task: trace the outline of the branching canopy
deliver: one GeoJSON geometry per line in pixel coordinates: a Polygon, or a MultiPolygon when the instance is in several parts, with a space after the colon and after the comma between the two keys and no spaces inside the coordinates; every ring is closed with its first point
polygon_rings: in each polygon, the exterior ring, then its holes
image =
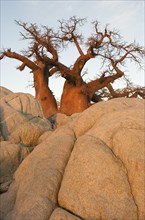
{"type": "Polygon", "coordinates": [[[16,21],[16,24],[22,28],[23,32],[20,32],[22,39],[30,41],[27,49],[20,54],[11,51],[11,49],[2,51],[0,58],[7,57],[13,58],[21,61],[21,65],[17,68],[21,71],[27,66],[33,72],[38,69],[45,66],[48,68],[47,77],[49,77],[59,72],[61,76],[74,85],[78,85],[83,82],[82,75],[86,63],[91,59],[98,58],[104,68],[103,74],[98,78],[88,83],[88,92],[91,99],[96,92],[101,89],[105,96],[109,98],[124,96],[131,97],[131,95],[138,94],[143,98],[145,97],[144,92],[144,88],[136,87],[129,88],[128,85],[123,91],[115,91],[112,85],[115,80],[122,77],[127,80],[124,70],[124,67],[128,61],[136,63],[141,68],[143,68],[143,63],[142,61],[145,55],[145,51],[144,48],[134,41],[133,43],[129,43],[125,42],[118,31],[114,30],[110,30],[108,25],[101,31],[98,21],[92,22],[93,28],[93,33],[89,38],[85,39],[80,29],[84,26],[87,20],[73,16],[68,20],[58,20],[59,27],[56,31],[46,26],[37,27],[37,24],[30,24],[20,21],[16,21]],[[78,56],[70,68],[64,64],[60,62],[59,56],[61,52],[61,49],[69,46],[72,43],[78,52],[78,56]]]}

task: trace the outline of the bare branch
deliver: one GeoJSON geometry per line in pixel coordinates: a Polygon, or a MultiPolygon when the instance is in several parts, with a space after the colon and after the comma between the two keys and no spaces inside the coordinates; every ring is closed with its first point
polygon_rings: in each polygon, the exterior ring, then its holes
{"type": "MultiPolygon", "coordinates": [[[[132,43],[128,43],[123,40],[120,34],[117,30],[110,30],[108,25],[102,28],[100,28],[98,21],[93,22],[93,27],[94,33],[87,40],[86,45],[82,33],[79,32],[79,28],[84,25],[85,19],[81,19],[74,16],[67,20],[63,20],[59,21],[59,27],[57,32],[54,31],[46,26],[41,26],[41,29],[35,24],[30,24],[19,21],[15,22],[24,30],[21,34],[22,39],[30,41],[27,49],[23,51],[23,55],[13,52],[9,49],[1,53],[0,58],[1,60],[6,56],[21,61],[21,65],[17,67],[21,72],[27,66],[33,71],[38,70],[35,75],[35,79],[39,80],[38,72],[44,73],[42,77],[46,87],[47,87],[48,78],[57,73],[59,73],[62,77],[66,79],[69,85],[69,89],[74,91],[76,86],[79,92],[82,90],[81,86],[83,85],[84,98],[86,98],[86,102],[88,103],[83,106],[89,106],[89,101],[93,100],[100,101],[105,97],[109,98],[120,97],[135,97],[139,96],[143,98],[145,97],[144,92],[145,90],[133,86],[126,76],[126,65],[129,61],[133,62],[142,68],[142,61],[145,55],[145,49],[134,42],[132,43]],[[83,69],[88,61],[93,58],[98,59],[100,64],[100,72],[104,73],[96,79],[86,84],[83,80],[83,69]],[[59,61],[59,56],[58,56],[62,49],[68,46],[71,42],[79,53],[75,60],[69,67],[59,61]],[[127,87],[123,90],[114,90],[112,83],[119,78],[125,80],[127,87]],[[88,94],[90,99],[88,102],[88,94]],[[86,47],[84,51],[84,46],[86,47]]],[[[41,91],[41,85],[39,87],[41,91]]]]}
{"type": "Polygon", "coordinates": [[[4,56],[4,53],[1,53],[0,56],[0,60],[4,58],[5,54],[4,56]]]}
{"type": "MultiPolygon", "coordinates": [[[[27,58],[17,53],[13,52],[9,49],[9,50],[3,52],[3,56],[6,56],[7,57],[16,59],[22,62],[23,63],[25,63],[25,66],[26,66],[32,70],[33,71],[37,69],[38,68],[37,65],[34,65],[36,64],[27,58]]],[[[21,66],[20,69],[24,67],[24,66],[21,66]]]]}
{"type": "Polygon", "coordinates": [[[126,88],[115,91],[112,85],[111,84],[110,82],[106,87],[107,87],[110,93],[109,95],[108,93],[108,97],[109,99],[113,98],[122,97],[135,98],[139,96],[144,99],[145,99],[145,89],[144,87],[140,88],[142,87],[126,87],[126,88]]]}
{"type": "Polygon", "coordinates": [[[20,69],[18,70],[23,71],[25,69],[26,65],[25,63],[21,63],[23,64],[17,67],[17,69],[20,69]]]}
{"type": "Polygon", "coordinates": [[[110,83],[112,83],[117,79],[123,76],[124,74],[119,68],[114,65],[114,64],[113,62],[113,66],[116,72],[116,74],[108,76],[105,76],[105,72],[107,71],[104,72],[100,78],[92,81],[88,83],[88,88],[89,94],[90,100],[91,98],[96,91],[105,87],[110,83]]]}
{"type": "Polygon", "coordinates": [[[58,68],[54,67],[49,71],[49,76],[51,76],[58,72],[60,70],[58,68]]]}
{"type": "Polygon", "coordinates": [[[82,35],[80,34],[78,34],[78,28],[79,26],[83,26],[85,21],[87,20],[85,19],[76,18],[74,15],[73,17],[71,17],[68,21],[62,20],[60,21],[59,19],[59,23],[60,25],[59,30],[57,38],[61,40],[64,44],[64,42],[68,43],[66,42],[72,43],[72,41],[75,45],[80,55],[83,55],[83,52],[80,45],[82,42],[82,35]]]}
{"type": "Polygon", "coordinates": [[[58,59],[58,55],[56,49],[55,49],[53,44],[52,41],[52,30],[47,28],[44,26],[43,26],[45,30],[45,32],[41,34],[41,32],[37,25],[35,24],[30,24],[28,27],[28,24],[20,21],[16,21],[16,25],[17,24],[23,28],[26,32],[26,35],[21,33],[21,34],[24,40],[25,39],[31,39],[35,41],[40,45],[42,45],[45,49],[46,47],[46,50],[52,54],[54,62],[55,61],[59,60],[58,59]]]}
{"type": "Polygon", "coordinates": [[[111,84],[110,82],[106,87],[107,87],[111,95],[111,96],[115,98],[116,97],[126,97],[124,96],[128,97],[128,95],[129,95],[127,91],[125,91],[122,93],[117,92],[114,90],[112,85],[111,84]]]}

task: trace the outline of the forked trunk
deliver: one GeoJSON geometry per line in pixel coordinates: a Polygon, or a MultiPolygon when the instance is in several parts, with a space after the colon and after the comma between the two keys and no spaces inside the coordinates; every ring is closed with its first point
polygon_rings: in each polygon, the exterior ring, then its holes
{"type": "Polygon", "coordinates": [[[64,85],[63,92],[61,97],[60,108],[60,112],[65,114],[68,115],[72,115],[73,113],[77,113],[81,112],[89,107],[89,102],[87,90],[87,86],[84,82],[79,85],[75,85],[66,81],[64,85]]]}
{"type": "Polygon", "coordinates": [[[57,113],[58,109],[57,108],[57,104],[55,99],[51,91],[48,86],[48,79],[49,78],[45,77],[44,72],[39,69],[40,70],[35,71],[34,74],[34,88],[35,86],[36,97],[40,103],[41,106],[45,117],[48,118],[57,113]]]}

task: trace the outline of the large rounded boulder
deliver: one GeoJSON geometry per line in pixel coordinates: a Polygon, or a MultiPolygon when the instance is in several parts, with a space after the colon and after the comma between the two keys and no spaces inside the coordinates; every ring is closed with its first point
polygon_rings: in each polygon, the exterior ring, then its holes
{"type": "MultiPolygon", "coordinates": [[[[19,124],[18,130],[12,126],[8,126],[8,131],[2,132],[4,139],[8,139],[7,144],[15,162],[13,178],[9,184],[8,191],[1,194],[0,218],[3,220],[41,220],[77,220],[81,219],[90,220],[106,220],[110,219],[125,220],[145,220],[144,197],[144,182],[145,178],[144,167],[145,160],[144,149],[144,134],[145,130],[144,123],[144,101],[136,98],[129,99],[125,98],[118,98],[106,102],[102,102],[93,105],[84,112],[67,117],[60,113],[55,116],[56,124],[54,131],[45,124],[45,119],[35,115],[34,120],[29,120],[29,127],[25,121],[19,124]],[[20,145],[29,149],[31,145],[36,147],[19,163],[18,159],[12,152],[16,154],[20,154],[18,146],[20,145]],[[27,134],[27,130],[33,130],[35,134],[31,135],[27,134]],[[33,127],[36,119],[37,129],[33,127]],[[20,137],[21,132],[25,138],[20,137]],[[26,123],[26,126],[21,126],[26,123]]],[[[9,160],[5,160],[7,169],[12,165],[9,160]]],[[[3,109],[12,108],[12,105],[7,106],[4,100],[3,109]]],[[[13,108],[17,112],[22,114],[22,108],[20,111],[13,108]]],[[[4,122],[10,123],[6,116],[4,122]]],[[[3,170],[3,177],[7,171],[3,170]]]]}
{"type": "Polygon", "coordinates": [[[9,90],[5,88],[1,87],[0,90],[1,94],[0,117],[0,142],[1,140],[0,149],[0,191],[3,192],[7,190],[9,185],[13,179],[13,175],[16,170],[25,157],[34,149],[38,142],[40,136],[47,131],[51,131],[52,129],[51,123],[46,119],[44,117],[40,106],[37,100],[33,96],[29,94],[19,93],[14,93],[9,90]]]}

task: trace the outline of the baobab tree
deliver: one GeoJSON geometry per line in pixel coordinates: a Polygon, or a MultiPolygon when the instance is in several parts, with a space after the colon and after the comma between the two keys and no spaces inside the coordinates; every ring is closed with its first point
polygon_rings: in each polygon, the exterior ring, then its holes
{"type": "Polygon", "coordinates": [[[19,21],[15,22],[24,30],[21,33],[22,39],[30,41],[27,49],[20,54],[12,51],[10,48],[1,52],[1,59],[7,57],[19,60],[22,64],[17,68],[22,72],[26,66],[29,68],[33,74],[35,93],[36,91],[36,96],[42,107],[45,117],[49,117],[57,113],[58,111],[66,114],[67,116],[77,112],[81,112],[90,106],[91,102],[98,102],[107,96],[107,99],[119,97],[137,97],[138,94],[140,97],[145,98],[144,88],[138,87],[134,87],[127,79],[124,69],[124,65],[127,64],[128,60],[138,64],[141,69],[142,67],[142,60],[145,54],[145,49],[135,42],[131,43],[126,43],[122,38],[118,31],[109,29],[108,25],[105,26],[103,30],[100,30],[98,21],[92,22],[93,28],[93,32],[89,38],[85,40],[82,34],[79,33],[80,28],[85,25],[86,19],[82,19],[74,16],[66,21],[64,20],[58,21],[59,26],[56,32],[51,28],[44,26],[40,28],[35,24],[30,24],[19,21]],[[59,110],[55,98],[49,87],[49,77],[56,74],[58,74],[65,79],[63,90],[60,102],[60,107],[59,110]],[[96,79],[86,83],[83,78],[85,65],[92,59],[99,60],[100,63],[104,68],[102,73],[101,71],[96,79]],[[78,53],[75,61],[70,67],[61,62],[59,56],[63,48],[69,47],[69,44],[73,44],[78,53]],[[127,87],[122,90],[115,91],[113,87],[113,82],[120,78],[127,80],[127,87]]]}

